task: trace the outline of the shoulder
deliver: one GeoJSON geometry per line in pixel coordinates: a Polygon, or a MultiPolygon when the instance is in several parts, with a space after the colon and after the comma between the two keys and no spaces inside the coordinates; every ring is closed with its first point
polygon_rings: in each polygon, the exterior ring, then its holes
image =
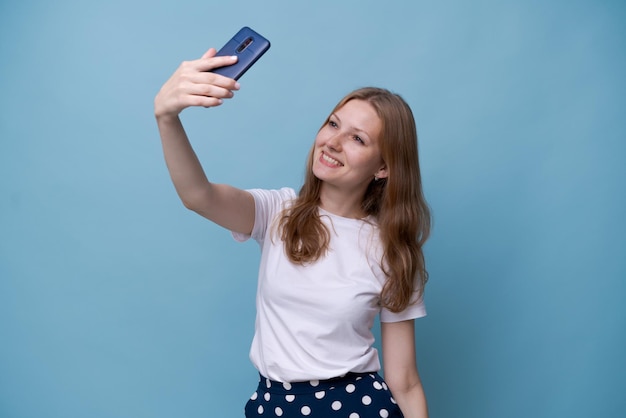
{"type": "Polygon", "coordinates": [[[260,242],[263,240],[268,229],[283,210],[295,199],[296,195],[294,189],[286,187],[279,189],[248,189],[245,191],[251,194],[254,200],[255,210],[255,219],[251,235],[243,234],[235,235],[235,239],[239,241],[244,241],[251,237],[260,242]]]}
{"type": "Polygon", "coordinates": [[[263,228],[267,227],[274,217],[292,204],[296,197],[294,189],[287,187],[279,189],[249,189],[248,192],[253,196],[255,203],[255,210],[256,218],[255,223],[263,224],[263,228]]]}

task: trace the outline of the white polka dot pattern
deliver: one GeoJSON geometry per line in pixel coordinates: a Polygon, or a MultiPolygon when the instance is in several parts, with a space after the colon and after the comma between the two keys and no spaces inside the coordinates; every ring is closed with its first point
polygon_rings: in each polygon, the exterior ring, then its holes
{"type": "Polygon", "coordinates": [[[372,417],[389,418],[402,418],[403,416],[383,379],[377,374],[350,374],[334,379],[328,380],[284,383],[262,378],[257,389],[251,396],[245,408],[246,418],[366,418],[372,417]]]}

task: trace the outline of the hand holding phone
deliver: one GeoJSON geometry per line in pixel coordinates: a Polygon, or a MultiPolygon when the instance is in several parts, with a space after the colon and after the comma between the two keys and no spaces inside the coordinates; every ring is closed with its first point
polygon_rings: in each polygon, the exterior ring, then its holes
{"type": "Polygon", "coordinates": [[[225,76],[237,80],[270,48],[270,42],[263,36],[248,27],[242,27],[216,54],[216,56],[238,56],[237,62],[228,66],[212,69],[211,72],[225,76]]]}

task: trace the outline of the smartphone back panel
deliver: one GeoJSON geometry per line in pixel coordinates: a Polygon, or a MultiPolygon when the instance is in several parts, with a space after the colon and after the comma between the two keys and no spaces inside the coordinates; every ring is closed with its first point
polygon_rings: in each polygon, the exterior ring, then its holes
{"type": "Polygon", "coordinates": [[[248,27],[243,27],[221,49],[217,52],[216,56],[226,56],[235,55],[239,58],[234,65],[217,68],[210,71],[237,80],[270,48],[270,42],[263,36],[248,27]]]}

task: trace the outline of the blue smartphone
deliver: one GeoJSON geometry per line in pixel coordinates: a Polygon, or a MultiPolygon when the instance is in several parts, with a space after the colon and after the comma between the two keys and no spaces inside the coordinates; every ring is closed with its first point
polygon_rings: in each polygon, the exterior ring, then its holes
{"type": "Polygon", "coordinates": [[[216,54],[216,56],[230,56],[234,55],[238,57],[237,63],[228,66],[216,68],[210,71],[237,80],[269,49],[271,44],[268,39],[248,27],[242,27],[216,54]]]}

